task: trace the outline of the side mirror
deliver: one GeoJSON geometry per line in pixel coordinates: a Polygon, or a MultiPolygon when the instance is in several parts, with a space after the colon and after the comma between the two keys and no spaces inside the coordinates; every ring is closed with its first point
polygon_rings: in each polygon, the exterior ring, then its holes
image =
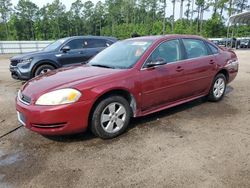
{"type": "Polygon", "coordinates": [[[147,63],[147,66],[148,68],[158,66],[167,64],[166,61],[161,59],[161,60],[154,61],[147,63]]]}
{"type": "Polygon", "coordinates": [[[64,48],[63,46],[61,50],[65,53],[69,51],[70,51],[70,47],[68,46],[64,46],[64,48]]]}

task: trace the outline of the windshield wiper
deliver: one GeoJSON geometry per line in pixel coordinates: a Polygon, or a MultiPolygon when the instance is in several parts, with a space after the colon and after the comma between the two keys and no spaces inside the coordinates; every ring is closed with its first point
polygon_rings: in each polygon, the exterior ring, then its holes
{"type": "Polygon", "coordinates": [[[111,66],[99,64],[91,64],[91,66],[101,67],[106,68],[110,68],[114,69],[116,68],[111,66]]]}

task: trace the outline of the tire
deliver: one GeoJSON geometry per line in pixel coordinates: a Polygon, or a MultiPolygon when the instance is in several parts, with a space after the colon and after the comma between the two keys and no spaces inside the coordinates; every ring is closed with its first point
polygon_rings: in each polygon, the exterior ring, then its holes
{"type": "Polygon", "coordinates": [[[214,79],[213,83],[209,92],[208,99],[209,101],[216,102],[221,100],[224,96],[227,84],[226,78],[224,74],[220,73],[216,75],[214,79]]]}
{"type": "Polygon", "coordinates": [[[91,121],[91,131],[97,136],[103,139],[110,139],[116,137],[124,132],[127,128],[129,124],[132,111],[127,100],[120,96],[111,96],[109,97],[104,99],[100,102],[97,105],[94,110],[92,114],[91,121]]]}
{"type": "Polygon", "coordinates": [[[35,70],[34,75],[35,76],[37,76],[48,72],[55,69],[56,68],[51,65],[45,64],[44,64],[40,66],[35,70]]]}

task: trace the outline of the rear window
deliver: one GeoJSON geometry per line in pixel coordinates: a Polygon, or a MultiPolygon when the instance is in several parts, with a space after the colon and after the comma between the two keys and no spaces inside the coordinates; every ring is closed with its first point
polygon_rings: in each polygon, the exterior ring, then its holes
{"type": "Polygon", "coordinates": [[[217,54],[218,52],[218,48],[213,45],[209,43],[207,43],[212,53],[213,54],[217,54]]]}
{"type": "Polygon", "coordinates": [[[207,48],[205,44],[202,40],[196,39],[182,39],[183,41],[184,46],[186,50],[187,56],[188,59],[201,57],[209,55],[208,54],[207,48]]]}

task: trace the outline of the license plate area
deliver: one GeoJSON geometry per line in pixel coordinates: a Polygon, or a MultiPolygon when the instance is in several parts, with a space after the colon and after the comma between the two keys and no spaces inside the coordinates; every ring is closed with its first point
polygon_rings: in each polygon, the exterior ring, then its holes
{"type": "Polygon", "coordinates": [[[26,124],[25,125],[26,120],[25,116],[21,113],[17,111],[17,114],[18,120],[21,124],[25,126],[26,124]]]}

